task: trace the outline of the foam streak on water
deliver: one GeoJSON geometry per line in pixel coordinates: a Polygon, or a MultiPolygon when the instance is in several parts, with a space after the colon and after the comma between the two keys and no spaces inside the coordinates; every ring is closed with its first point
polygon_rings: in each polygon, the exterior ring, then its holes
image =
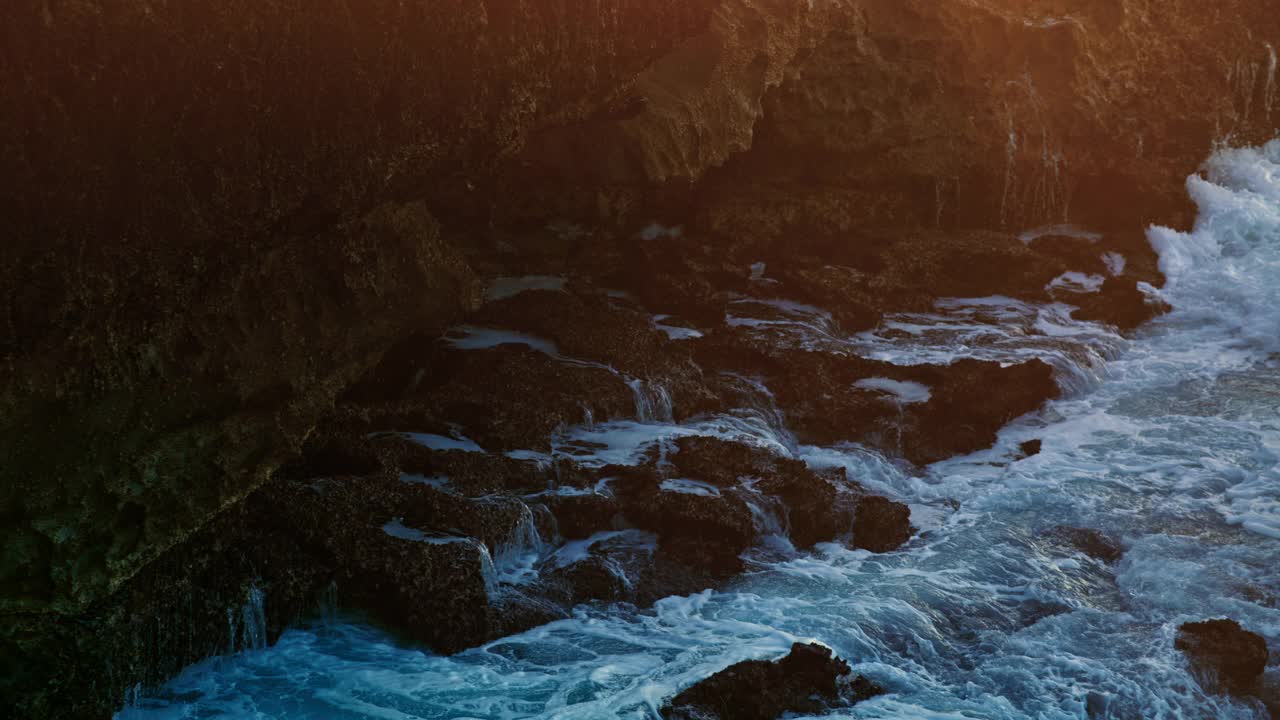
{"type": "MultiPolygon", "coordinates": [[[[663,600],[651,612],[614,608],[579,609],[577,616],[447,658],[399,645],[382,633],[353,622],[291,630],[273,647],[204,662],[121,714],[121,718],[652,718],[663,699],[735,661],[781,655],[794,640],[823,641],[891,692],[830,717],[938,719],[1205,718],[1263,720],[1261,706],[1203,693],[1171,645],[1177,625],[1186,620],[1228,615],[1280,645],[1280,362],[1280,205],[1280,141],[1260,149],[1221,150],[1187,186],[1202,212],[1194,232],[1150,231],[1170,282],[1161,292],[1177,309],[1126,343],[1095,326],[1072,322],[1058,311],[997,299],[943,305],[935,317],[899,318],[899,332],[872,334],[853,343],[903,362],[943,356],[1049,354],[1063,372],[1085,365],[1095,381],[1004,430],[996,447],[914,473],[866,449],[797,447],[757,414],[699,420],[700,424],[622,423],[578,429],[561,440],[560,451],[573,453],[575,440],[599,462],[627,462],[644,441],[698,432],[748,437],[817,466],[841,466],[871,487],[910,502],[928,529],[900,552],[879,556],[826,543],[811,553],[787,553],[723,591],[663,600]],[[1123,539],[1125,558],[1112,568],[1049,539],[1044,530],[1063,524],[1097,529],[1123,539]],[[1042,453],[1016,461],[1019,442],[1042,438],[1042,453]],[[1072,356],[1064,337],[1091,349],[1072,356]],[[1006,336],[991,335],[990,318],[1006,336]]],[[[802,306],[786,306],[763,327],[776,331],[794,316],[795,334],[778,333],[779,341],[801,341],[801,326],[830,334],[825,318],[802,306]]]]}

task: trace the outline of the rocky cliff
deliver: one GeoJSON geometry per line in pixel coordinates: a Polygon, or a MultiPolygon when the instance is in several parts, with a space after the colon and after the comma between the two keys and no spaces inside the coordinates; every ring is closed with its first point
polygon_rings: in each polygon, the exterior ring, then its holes
{"type": "MultiPolygon", "coordinates": [[[[833,396],[822,387],[897,371],[787,350],[762,352],[750,333],[723,327],[727,306],[745,297],[802,299],[826,307],[847,331],[874,327],[886,312],[928,308],[936,297],[996,294],[1048,300],[1048,283],[1067,269],[1106,275],[1104,251],[1126,259],[1082,314],[1131,328],[1155,312],[1138,287],[1161,279],[1140,231],[1148,222],[1189,223],[1181,185],[1216,142],[1269,138],[1280,122],[1280,16],[1267,0],[709,0],[461,2],[181,3],[132,0],[18,0],[1,28],[0,213],[7,234],[0,264],[0,495],[5,523],[0,595],[6,635],[32,648],[52,624],[97,613],[164,553],[178,552],[221,512],[222,521],[336,416],[364,433],[394,422],[458,423],[488,448],[530,447],[579,411],[562,371],[537,353],[492,355],[484,369],[450,357],[429,342],[461,319],[555,336],[558,348],[670,387],[677,418],[722,407],[734,390],[715,379],[722,370],[765,376],[811,439],[881,442],[890,417],[868,398],[833,396]],[[675,315],[708,336],[679,351],[663,336],[631,333],[639,310],[620,311],[601,299],[603,288],[625,289],[644,311],[675,315]],[[481,301],[493,278],[536,274],[570,278],[573,299],[481,301]],[[485,391],[496,381],[549,395],[530,407],[485,391]],[[771,283],[751,283],[756,262],[767,266],[771,283]]],[[[1026,394],[975,403],[989,368],[927,369],[897,379],[949,388],[906,419],[904,455],[919,463],[982,446],[1001,424],[1056,391],[1040,368],[1011,369],[1026,394]]],[[[631,412],[631,400],[605,377],[593,409],[610,416],[631,412]]]]}
{"type": "Polygon", "coordinates": [[[431,211],[455,213],[494,164],[537,128],[587,118],[627,91],[642,70],[709,22],[713,3],[432,3],[220,4],[31,1],[6,11],[0,79],[10,111],[0,123],[6,248],[0,274],[4,294],[2,412],[6,557],[0,569],[4,611],[71,611],[110,591],[150,559],[257,485],[299,444],[340,391],[405,334],[441,327],[477,303],[479,283],[431,211]]]}

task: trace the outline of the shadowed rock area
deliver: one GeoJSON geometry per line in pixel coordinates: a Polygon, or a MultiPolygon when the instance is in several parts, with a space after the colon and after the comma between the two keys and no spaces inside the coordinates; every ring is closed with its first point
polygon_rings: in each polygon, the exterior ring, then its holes
{"type": "Polygon", "coordinates": [[[776,661],[746,661],[732,666],[678,694],[661,712],[666,720],[774,720],[788,713],[818,713],[882,694],[884,690],[860,676],[848,679],[851,669],[845,661],[833,656],[830,649],[819,645],[796,643],[786,656],[776,661]]]}

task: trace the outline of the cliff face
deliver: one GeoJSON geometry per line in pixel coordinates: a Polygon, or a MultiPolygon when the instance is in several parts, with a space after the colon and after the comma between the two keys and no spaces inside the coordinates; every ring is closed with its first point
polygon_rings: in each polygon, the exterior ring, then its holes
{"type": "MultiPolygon", "coordinates": [[[[1280,92],[1276,72],[1277,19],[1266,4],[1248,0],[1215,4],[1130,0],[994,1],[864,0],[814,4],[811,10],[772,11],[767,21],[758,18],[760,3],[725,3],[718,18],[735,17],[734,32],[720,30],[676,50],[636,82],[645,99],[635,116],[573,130],[571,142],[557,129],[533,136],[521,159],[527,176],[586,179],[592,189],[636,179],[665,181],[666,195],[685,193],[689,183],[714,170],[678,208],[698,207],[702,227],[735,237],[763,224],[787,235],[780,223],[795,215],[794,229],[849,235],[875,228],[960,227],[1021,231],[1037,225],[1071,222],[1107,229],[1134,229],[1149,221],[1189,222],[1181,183],[1218,139],[1250,143],[1275,133],[1280,92]],[[705,50],[716,42],[751,43],[757,55],[738,49],[728,57],[705,50]],[[631,162],[609,160],[627,154],[631,162]]],[[[544,192],[565,199],[565,187],[544,192]]]]}
{"type": "MultiPolygon", "coordinates": [[[[1106,234],[1100,248],[1124,253],[1131,269],[1113,283],[1118,298],[1160,278],[1140,231],[1147,222],[1187,223],[1181,183],[1217,140],[1251,141],[1271,136],[1280,122],[1280,15],[1269,0],[637,0],[279,2],[191,3],[130,0],[16,0],[1,27],[0,214],[6,236],[0,267],[0,497],[5,549],[0,566],[0,608],[17,626],[36,614],[77,615],[251,492],[297,451],[339,398],[394,346],[415,334],[434,335],[480,305],[484,275],[562,272],[624,285],[653,308],[723,319],[723,277],[739,278],[754,260],[766,260],[796,295],[825,300],[850,328],[873,326],[884,312],[923,307],[939,295],[999,292],[1037,298],[1070,258],[1021,242],[1017,232],[1072,222],[1106,234]],[[683,228],[687,242],[639,246],[635,232],[654,221],[683,228]]],[[[1146,318],[1140,294],[1127,325],[1146,318]]]]}
{"type": "MultiPolygon", "coordinates": [[[[747,207],[791,183],[806,188],[785,202],[807,221],[820,214],[794,206],[825,201],[831,205],[819,230],[843,235],[888,226],[976,227],[1019,231],[1039,225],[1072,222],[1102,230],[1135,230],[1150,222],[1187,222],[1181,180],[1199,164],[1214,140],[1250,141],[1270,137],[1280,120],[1276,71],[1277,19],[1264,2],[1231,2],[1215,4],[1113,0],[1090,2],[881,2],[851,3],[825,41],[789,69],[787,78],[769,97],[753,149],[712,183],[728,206],[707,211],[707,223],[730,234],[759,223],[747,207]],[[759,192],[743,192],[743,179],[759,192]]],[[[776,210],[766,199],[764,214],[776,210]]]]}
{"type": "Polygon", "coordinates": [[[5,251],[1,261],[0,422],[6,552],[0,567],[0,610],[71,611],[113,589],[151,558],[258,484],[296,447],[343,389],[404,334],[442,327],[477,301],[478,284],[421,199],[447,211],[458,209],[493,164],[536,128],[585,118],[628,90],[638,72],[710,20],[711,2],[360,3],[156,3],[116,0],[69,2],[22,1],[5,12],[0,75],[7,111],[0,123],[5,251]]]}

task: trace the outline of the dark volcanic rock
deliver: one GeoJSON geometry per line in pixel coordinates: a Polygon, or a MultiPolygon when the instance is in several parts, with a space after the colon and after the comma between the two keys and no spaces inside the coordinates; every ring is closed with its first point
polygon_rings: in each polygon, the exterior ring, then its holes
{"type": "Polygon", "coordinates": [[[623,503],[627,517],[638,526],[659,535],[659,553],[685,564],[727,577],[741,570],[740,554],[750,546],[756,534],[750,511],[742,499],[730,494],[706,495],[674,490],[655,489],[655,491],[634,495],[623,503]]]}
{"type": "Polygon", "coordinates": [[[653,311],[672,314],[688,318],[701,325],[717,325],[723,322],[726,304],[731,293],[749,290],[749,270],[746,263],[734,263],[726,258],[725,248],[685,237],[666,236],[640,242],[632,240],[624,244],[621,251],[621,265],[609,280],[611,284],[628,291],[653,311]]]}
{"type": "Polygon", "coordinates": [[[1243,629],[1236,621],[1228,619],[1217,619],[1200,622],[1186,623],[1179,627],[1174,646],[1187,655],[1195,671],[1206,688],[1238,692],[1245,692],[1254,688],[1268,661],[1269,655],[1265,639],[1261,636],[1243,629]]]}
{"type": "Polygon", "coordinates": [[[684,690],[663,707],[662,714],[666,720],[773,720],[789,712],[811,714],[842,704],[857,702],[883,693],[881,688],[859,676],[842,691],[842,682],[852,671],[846,662],[832,655],[830,649],[819,645],[796,643],[787,656],[775,661],[748,661],[736,664],[684,690]]]}
{"type": "Polygon", "coordinates": [[[670,462],[681,475],[728,488],[747,484],[764,498],[777,498],[785,508],[788,534],[797,548],[806,549],[820,542],[837,541],[853,532],[853,546],[880,552],[896,549],[910,537],[909,510],[906,506],[879,496],[869,495],[861,485],[848,479],[843,467],[815,471],[801,461],[777,455],[763,448],[701,436],[692,436],[676,440],[677,452],[670,456],[670,462]]]}
{"type": "Polygon", "coordinates": [[[1023,442],[1019,446],[1020,456],[1016,459],[1023,459],[1037,455],[1041,452],[1043,443],[1041,439],[1034,439],[1023,442]]]}
{"type": "Polygon", "coordinates": [[[931,368],[912,378],[931,386],[932,398],[926,403],[910,407],[917,421],[907,425],[903,436],[904,454],[911,460],[923,464],[988,447],[995,442],[998,431],[1011,420],[1037,409],[1048,399],[1056,398],[1060,392],[1049,365],[1038,359],[1003,368],[997,363],[963,359],[944,368],[931,368]]]}
{"type": "Polygon", "coordinates": [[[594,554],[562,567],[549,570],[546,574],[545,583],[560,590],[559,594],[570,606],[594,600],[609,601],[631,599],[632,584],[624,569],[611,558],[603,555],[594,554]]]}
{"type": "Polygon", "coordinates": [[[854,521],[854,546],[876,552],[888,552],[899,547],[909,539],[914,530],[910,524],[910,510],[906,505],[877,496],[864,496],[858,503],[854,521]]]}
{"type": "Polygon", "coordinates": [[[871,263],[872,272],[845,266],[836,266],[817,261],[802,264],[792,261],[784,263],[777,271],[780,282],[779,292],[790,298],[812,303],[829,310],[842,329],[851,333],[873,328],[878,324],[886,307],[900,310],[909,309],[912,303],[910,296],[915,294],[920,310],[927,309],[926,294],[905,292],[884,282],[874,270],[879,269],[879,263],[871,263]]]}
{"type": "Polygon", "coordinates": [[[594,493],[583,494],[554,494],[540,498],[555,517],[559,534],[566,539],[579,539],[588,537],[594,533],[611,529],[616,525],[620,508],[619,503],[611,496],[594,493]]]}
{"type": "Polygon", "coordinates": [[[1039,408],[1045,401],[1060,395],[1051,366],[1038,359],[1007,366],[989,361],[962,359],[948,365],[900,366],[848,355],[838,348],[830,352],[789,346],[743,328],[732,328],[689,343],[703,366],[730,368],[741,374],[762,378],[784,412],[789,426],[801,440],[816,444],[835,444],[846,440],[872,445],[921,465],[990,447],[995,441],[999,430],[1012,419],[1039,408]],[[930,392],[926,402],[903,402],[890,393],[859,387],[858,382],[872,377],[921,384],[930,392]]]}
{"type": "Polygon", "coordinates": [[[1125,277],[1108,277],[1099,292],[1073,297],[1070,302],[1080,307],[1071,316],[1079,320],[1097,321],[1113,325],[1122,330],[1132,330],[1153,318],[1169,311],[1170,307],[1162,301],[1151,299],[1139,289],[1134,279],[1125,277]]]}
{"type": "Polygon", "coordinates": [[[812,547],[815,543],[835,541],[847,535],[853,527],[855,510],[865,498],[860,486],[847,480],[843,468],[819,474],[799,463],[799,467],[786,467],[784,471],[765,476],[755,485],[755,489],[764,494],[781,500],[786,509],[787,531],[794,545],[801,549],[812,547]]]}
{"type": "Polygon", "coordinates": [[[475,323],[518,330],[549,341],[563,357],[600,363],[628,376],[643,381],[652,387],[661,386],[678,418],[692,415],[714,404],[714,399],[709,396],[701,371],[682,344],[671,340],[654,326],[652,317],[603,293],[576,293],[535,289],[487,305],[470,320],[475,323]]]}
{"type": "MultiPolygon", "coordinates": [[[[1024,247],[1018,230],[1069,219],[1105,231],[1097,249],[1122,251],[1130,268],[1081,301],[1080,316],[1131,328],[1154,312],[1133,281],[1158,282],[1154,254],[1138,228],[1192,217],[1182,184],[1214,137],[1250,142],[1275,135],[1265,41],[1280,35],[1280,16],[1266,0],[1080,2],[1064,23],[1059,2],[871,3],[733,0],[336,2],[319,0],[308,14],[274,0],[223,7],[216,3],[11,2],[3,22],[0,212],[6,234],[0,260],[0,636],[51,651],[11,675],[46,683],[11,713],[49,718],[108,713],[124,689],[219,648],[209,634],[222,610],[238,608],[255,573],[290,618],[314,584],[336,579],[404,590],[356,600],[413,626],[453,622],[478,636],[557,615],[537,598],[514,599],[508,623],[472,627],[463,607],[421,611],[414,602],[452,577],[475,598],[469,560],[381,530],[397,516],[409,530],[502,542],[518,504],[468,500],[489,492],[528,495],[546,488],[546,476],[499,454],[430,451],[366,435],[373,430],[467,431],[489,449],[540,446],[559,424],[626,413],[628,397],[610,373],[515,349],[402,364],[374,403],[348,409],[366,425],[350,443],[313,431],[389,348],[436,336],[481,302],[475,267],[496,271],[546,264],[575,277],[568,293],[530,293],[486,306],[477,319],[544,335],[568,355],[610,365],[670,395],[679,418],[719,407],[689,351],[653,329],[648,312],[669,311],[731,340],[707,370],[742,368],[766,378],[798,433],[810,442],[862,441],[922,463],[987,446],[1000,425],[1054,394],[1044,365],[897,369],[852,358],[776,354],[723,327],[725,305],[739,297],[796,297],[827,305],[845,330],[867,327],[883,311],[925,309],[938,293],[1036,296],[1061,269],[1100,270],[1089,244],[1024,247]],[[934,399],[905,408],[852,386],[868,376],[925,383],[934,399]],[[264,515],[299,532],[282,538],[223,522],[273,496],[289,500],[264,515]],[[403,494],[398,472],[448,476],[453,492],[403,494]],[[152,583],[196,602],[190,619],[138,583],[152,583]],[[643,309],[587,289],[621,285],[647,306],[643,309]],[[778,284],[749,275],[758,255],[778,284]],[[686,231],[636,232],[655,219],[686,231]]],[[[726,484],[718,501],[660,498],[685,529],[631,512],[665,534],[650,588],[683,587],[726,569],[751,534],[742,503],[726,484]]],[[[847,525],[840,480],[778,469],[756,486],[787,504],[798,544],[819,540],[847,525]]],[[[856,507],[876,536],[901,538],[901,511],[877,501],[856,507]]],[[[574,535],[613,525],[610,507],[559,508],[574,535]]],[[[464,640],[421,633],[446,647],[464,640]]]]}
{"type": "Polygon", "coordinates": [[[327,547],[336,556],[338,583],[345,604],[367,611],[380,621],[439,652],[452,653],[478,644],[499,635],[491,622],[490,603],[485,583],[481,548],[478,543],[461,538],[436,542],[391,534],[376,525],[335,533],[335,542],[327,547]]]}
{"type": "Polygon", "coordinates": [[[762,448],[701,436],[680,438],[676,443],[677,452],[669,459],[681,475],[708,482],[723,488],[733,488],[747,480],[758,493],[781,500],[785,504],[789,537],[798,548],[807,548],[818,542],[832,541],[848,533],[853,523],[853,511],[860,495],[860,488],[846,479],[842,471],[833,480],[813,471],[800,461],[776,455],[762,448]],[[843,486],[837,490],[836,482],[843,486]]]}
{"type": "Polygon", "coordinates": [[[440,652],[454,652],[498,636],[501,613],[490,605],[486,576],[489,556],[512,539],[520,524],[531,520],[528,509],[517,501],[470,500],[421,484],[376,477],[322,479],[307,483],[284,483],[267,486],[268,499],[277,509],[277,522],[334,571],[341,605],[367,611],[382,622],[440,652]]]}
{"type": "Polygon", "coordinates": [[[88,0],[68,6],[13,5],[6,16],[0,77],[10,115],[0,124],[5,252],[0,260],[0,436],[0,502],[6,509],[4,545],[22,549],[0,565],[0,609],[74,614],[117,589],[140,568],[260,485],[295,451],[338,396],[388,349],[413,332],[435,334],[478,304],[480,286],[455,241],[490,222],[494,166],[551,126],[577,125],[628,96],[645,68],[709,26],[717,1],[630,1],[606,8],[570,1],[493,8],[457,0],[408,9],[398,3],[372,2],[353,9],[329,2],[298,15],[286,3],[264,2],[242,11],[88,0]],[[277,62],[263,62],[260,49],[272,37],[277,62]]]}
{"type": "Polygon", "coordinates": [[[603,368],[571,364],[524,345],[512,344],[481,350],[436,352],[421,367],[424,379],[403,396],[380,407],[377,418],[386,426],[421,427],[431,419],[443,418],[459,427],[465,435],[489,450],[549,450],[548,438],[559,426],[574,425],[592,419],[599,421],[634,417],[636,405],[633,394],[619,375],[603,368]]]}

